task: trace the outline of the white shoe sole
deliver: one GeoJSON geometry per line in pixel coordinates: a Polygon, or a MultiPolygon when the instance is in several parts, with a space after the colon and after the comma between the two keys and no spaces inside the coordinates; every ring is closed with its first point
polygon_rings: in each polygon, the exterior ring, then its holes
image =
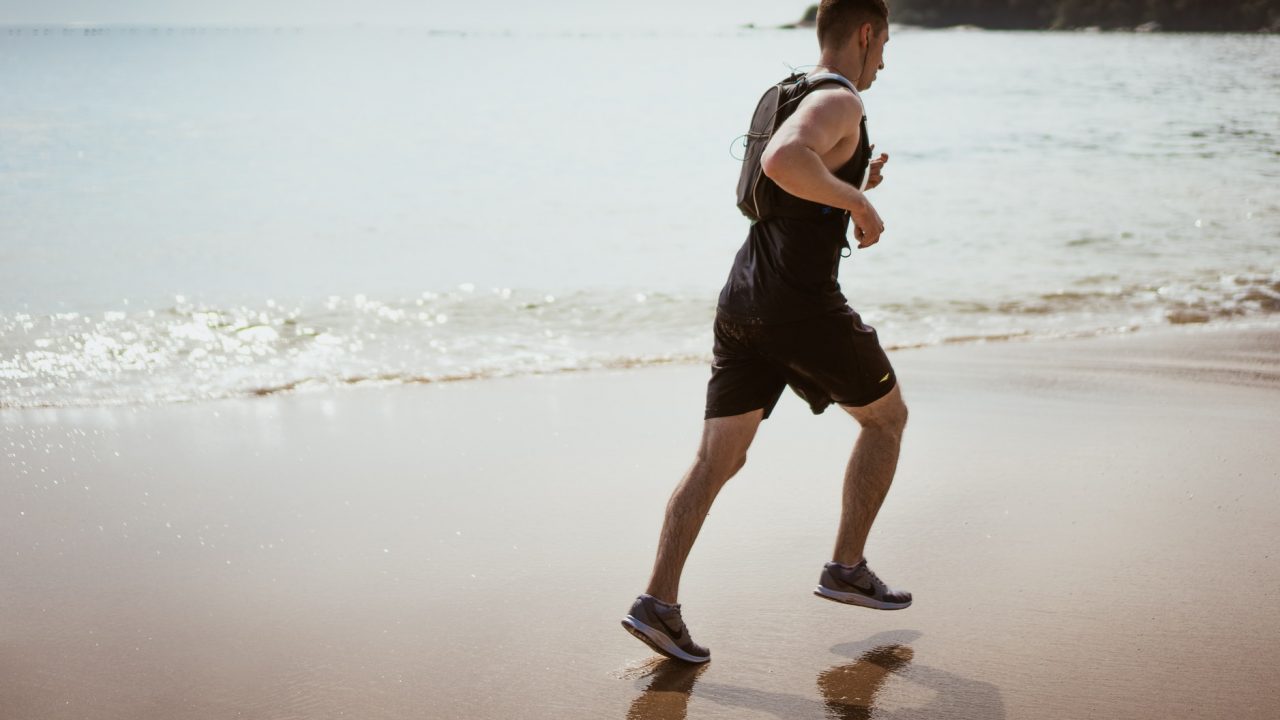
{"type": "Polygon", "coordinates": [[[692,663],[702,663],[710,660],[710,656],[702,657],[691,655],[674,644],[666,634],[654,629],[640,621],[633,616],[627,615],[621,622],[622,626],[629,632],[657,652],[668,657],[692,663]]]}
{"type": "Polygon", "coordinates": [[[912,604],[910,600],[904,603],[899,603],[877,600],[858,593],[851,593],[838,591],[819,585],[814,589],[814,594],[822,598],[842,603],[883,610],[897,610],[907,608],[912,604]]]}

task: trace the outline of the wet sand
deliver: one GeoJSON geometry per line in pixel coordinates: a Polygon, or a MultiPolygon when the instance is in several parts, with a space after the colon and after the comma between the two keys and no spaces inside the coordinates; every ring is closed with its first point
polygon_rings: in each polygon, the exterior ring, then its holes
{"type": "Polygon", "coordinates": [[[1280,708],[1280,329],[1191,329],[1102,338],[926,348],[892,354],[912,413],[899,474],[868,545],[872,565],[888,582],[914,591],[913,608],[883,613],[825,602],[810,595],[833,541],[841,473],[857,429],[841,412],[815,417],[790,393],[760,431],[746,467],[718,498],[687,567],[681,598],[694,637],[712,649],[713,662],[697,668],[655,659],[617,623],[648,577],[663,507],[697,445],[707,369],[685,366],[424,386],[396,386],[156,408],[0,411],[0,718],[19,719],[352,718],[1276,718],[1280,708]]]}

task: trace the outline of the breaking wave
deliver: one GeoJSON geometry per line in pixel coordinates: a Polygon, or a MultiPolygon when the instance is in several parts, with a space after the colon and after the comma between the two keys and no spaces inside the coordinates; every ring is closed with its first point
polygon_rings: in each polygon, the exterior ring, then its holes
{"type": "MultiPolygon", "coordinates": [[[[269,395],[352,385],[429,383],[708,361],[715,293],[582,290],[561,294],[466,285],[443,292],[425,292],[416,297],[379,299],[361,295],[288,303],[269,299],[256,306],[216,307],[177,297],[169,307],[96,313],[0,314],[0,409],[151,404],[269,395]]],[[[1117,276],[1092,276],[1076,281],[1071,288],[1027,297],[992,300],[902,301],[857,307],[891,349],[955,343],[1098,334],[1155,326],[1218,323],[1280,314],[1280,269],[1173,279],[1163,284],[1125,284],[1117,276]]]]}

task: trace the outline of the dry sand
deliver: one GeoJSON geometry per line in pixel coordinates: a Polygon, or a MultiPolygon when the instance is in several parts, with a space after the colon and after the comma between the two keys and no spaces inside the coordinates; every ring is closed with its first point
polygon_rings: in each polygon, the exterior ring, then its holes
{"type": "Polygon", "coordinates": [[[857,429],[842,412],[815,417],[790,393],[762,427],[745,470],[722,492],[688,564],[680,598],[694,637],[712,649],[714,661],[698,668],[657,660],[617,624],[648,575],[664,504],[697,446],[707,368],[686,366],[425,386],[372,388],[156,408],[0,411],[0,719],[393,718],[1277,718],[1280,712],[1280,331],[1273,328],[1193,329],[1116,337],[930,348],[892,354],[912,413],[899,474],[868,547],[872,564],[888,582],[914,591],[914,607],[891,613],[841,606],[810,595],[834,539],[841,472],[857,429]]]}

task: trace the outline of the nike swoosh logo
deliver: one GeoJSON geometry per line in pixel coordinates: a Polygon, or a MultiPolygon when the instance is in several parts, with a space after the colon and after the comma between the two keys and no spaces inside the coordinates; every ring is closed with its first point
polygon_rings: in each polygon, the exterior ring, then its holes
{"type": "Polygon", "coordinates": [[[888,380],[892,373],[890,372],[891,373],[887,373],[879,380],[880,384],[888,380]]]}
{"type": "Polygon", "coordinates": [[[861,593],[870,596],[874,597],[876,593],[874,586],[864,587],[858,585],[850,582],[850,585],[861,593]]]}
{"type": "Polygon", "coordinates": [[[867,587],[861,586],[854,582],[837,577],[837,578],[841,583],[850,587],[865,595],[874,597],[876,594],[875,586],[869,583],[867,587]]]}

